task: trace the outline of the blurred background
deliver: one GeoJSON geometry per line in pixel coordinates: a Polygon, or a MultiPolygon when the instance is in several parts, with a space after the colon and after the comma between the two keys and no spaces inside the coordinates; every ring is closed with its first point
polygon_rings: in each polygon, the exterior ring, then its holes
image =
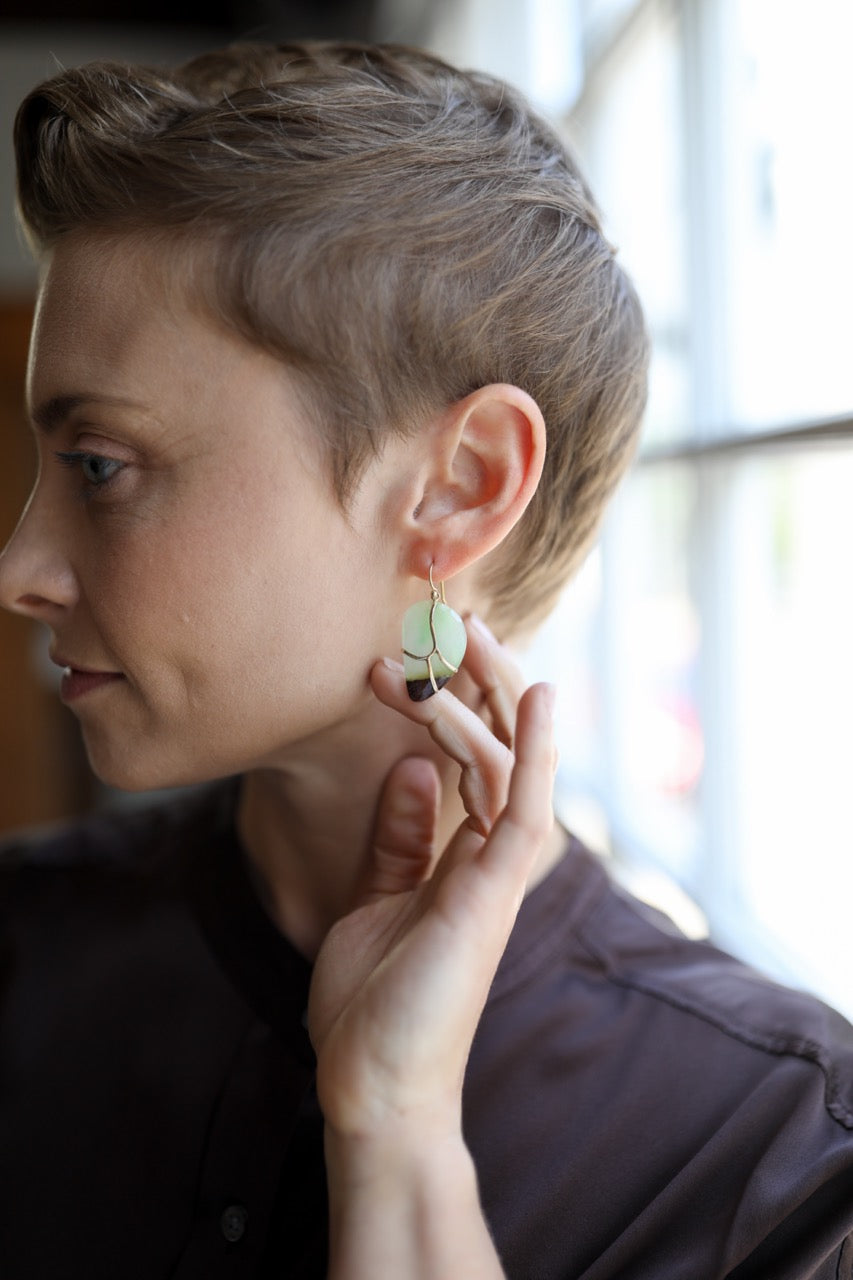
{"type": "MultiPolygon", "coordinates": [[[[847,558],[853,548],[853,178],[850,148],[853,7],[848,0],[496,0],[212,0],[201,9],[165,0],[77,0],[74,7],[45,0],[0,0],[0,418],[5,462],[0,471],[0,543],[10,534],[32,478],[33,459],[22,412],[23,374],[35,276],[14,225],[10,131],[16,105],[27,89],[57,68],[104,56],[167,64],[234,39],[333,36],[407,41],[515,81],[571,141],[580,155],[649,314],[655,345],[651,400],[642,452],[607,521],[603,537],[525,661],[530,672],[560,681],[559,805],[563,819],[605,856],[632,890],[667,909],[689,933],[704,934],[788,982],[810,988],[853,1017],[853,829],[849,816],[853,767],[853,610],[847,558]]],[[[0,830],[69,815],[108,800],[89,776],[71,715],[58,703],[42,639],[20,620],[0,616],[0,830]]]]}

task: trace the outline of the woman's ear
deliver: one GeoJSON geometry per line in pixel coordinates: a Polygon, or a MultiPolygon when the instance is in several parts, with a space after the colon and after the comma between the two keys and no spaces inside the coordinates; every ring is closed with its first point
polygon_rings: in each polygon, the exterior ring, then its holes
{"type": "Polygon", "coordinates": [[[430,564],[434,565],[436,578],[451,578],[499,544],[518,521],[537,488],[544,462],[546,437],[544,420],[536,402],[520,388],[507,384],[488,384],[451,406],[435,426],[434,445],[418,502],[409,518],[407,569],[417,577],[426,578],[430,564]]]}

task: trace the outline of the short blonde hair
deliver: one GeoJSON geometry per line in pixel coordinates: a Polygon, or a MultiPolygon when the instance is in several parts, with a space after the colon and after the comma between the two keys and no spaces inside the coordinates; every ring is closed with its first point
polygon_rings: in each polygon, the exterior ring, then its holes
{"type": "Polygon", "coordinates": [[[647,339],[637,295],[604,235],[592,196],[566,146],[514,90],[490,76],[456,70],[429,54],[402,47],[317,42],[274,46],[245,45],[202,56],[170,72],[101,62],[64,72],[31,91],[19,110],[15,128],[20,216],[37,253],[79,229],[146,236],[208,247],[207,270],[196,274],[206,304],[226,323],[302,373],[328,439],[333,480],[344,507],[365,464],[389,432],[413,432],[424,419],[489,382],[515,383],[537,400],[547,425],[547,455],[540,489],[488,572],[489,618],[500,633],[526,629],[544,616],[590,544],[606,502],[632,457],[645,400],[647,339]]]}

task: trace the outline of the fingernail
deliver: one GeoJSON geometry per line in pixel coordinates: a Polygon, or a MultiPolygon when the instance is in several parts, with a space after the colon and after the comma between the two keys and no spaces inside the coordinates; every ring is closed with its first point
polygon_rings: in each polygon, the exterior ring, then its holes
{"type": "Polygon", "coordinates": [[[552,683],[545,683],[543,686],[543,696],[544,704],[552,720],[554,719],[557,691],[556,685],[552,683]]]}
{"type": "Polygon", "coordinates": [[[381,661],[385,667],[396,674],[402,674],[404,669],[402,664],[388,657],[383,657],[381,661]]]}

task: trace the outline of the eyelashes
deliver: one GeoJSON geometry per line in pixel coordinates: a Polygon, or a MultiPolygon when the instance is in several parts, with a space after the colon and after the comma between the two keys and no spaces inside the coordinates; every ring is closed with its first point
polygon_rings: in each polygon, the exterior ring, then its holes
{"type": "Polygon", "coordinates": [[[84,487],[88,496],[108,487],[125,467],[125,463],[89,451],[73,450],[65,452],[59,451],[54,455],[62,465],[71,470],[78,470],[85,483],[84,487]]]}

